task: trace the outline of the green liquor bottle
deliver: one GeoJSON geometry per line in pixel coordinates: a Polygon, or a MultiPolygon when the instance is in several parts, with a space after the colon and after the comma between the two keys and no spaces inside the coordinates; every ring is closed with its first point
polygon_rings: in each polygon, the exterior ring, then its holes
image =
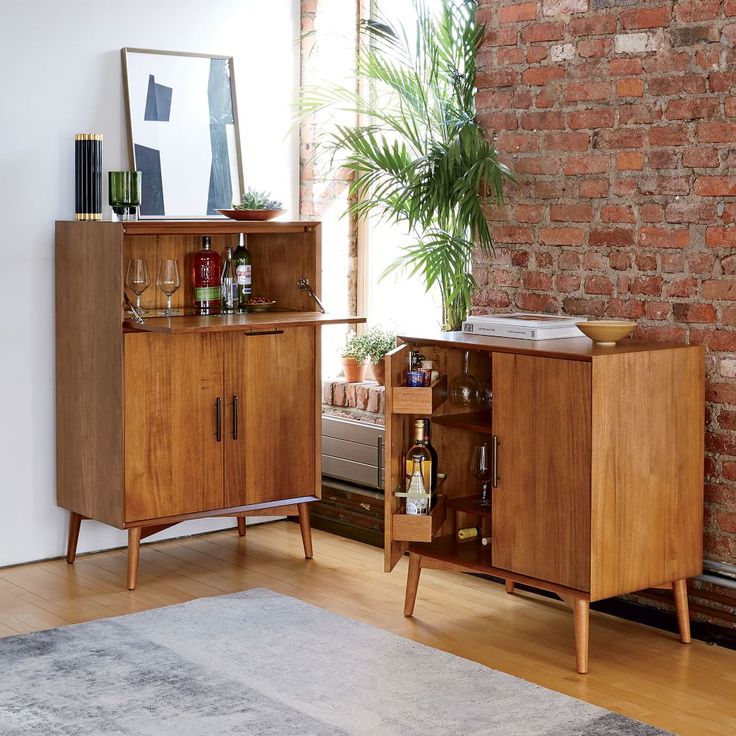
{"type": "Polygon", "coordinates": [[[252,280],[251,257],[247,249],[247,236],[242,233],[239,236],[239,243],[232,256],[234,265],[237,284],[237,293],[238,297],[237,308],[240,312],[246,311],[247,302],[251,296],[252,292],[252,280]]]}

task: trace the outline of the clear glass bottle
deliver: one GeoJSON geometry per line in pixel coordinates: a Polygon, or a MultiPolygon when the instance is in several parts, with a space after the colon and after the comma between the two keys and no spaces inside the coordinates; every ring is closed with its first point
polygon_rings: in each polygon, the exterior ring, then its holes
{"type": "MultiPolygon", "coordinates": [[[[424,459],[421,455],[412,457],[412,469],[408,481],[407,492],[411,494],[429,494],[424,481],[424,468],[423,470],[424,459]]],[[[411,515],[425,515],[429,513],[429,495],[422,497],[406,497],[406,514],[411,515]]]]}
{"type": "MultiPolygon", "coordinates": [[[[431,453],[425,444],[425,419],[417,419],[414,423],[414,442],[408,449],[406,455],[406,467],[407,485],[411,484],[415,468],[415,463],[418,463],[422,473],[422,479],[423,489],[428,493],[432,493],[432,483],[433,461],[431,453]]],[[[410,499],[407,499],[407,513],[428,513],[429,507],[428,500],[426,503],[426,510],[418,511],[408,511],[410,499]]]]}
{"type": "Polygon", "coordinates": [[[237,308],[240,312],[246,311],[247,303],[251,296],[252,292],[252,264],[251,257],[247,249],[247,237],[243,232],[239,236],[239,241],[238,246],[233,254],[233,259],[237,284],[238,299],[237,308]]]}
{"type": "Polygon", "coordinates": [[[224,263],[221,278],[221,307],[222,313],[231,314],[236,311],[238,303],[237,282],[235,274],[235,269],[233,259],[233,248],[229,245],[225,250],[224,263]]]}

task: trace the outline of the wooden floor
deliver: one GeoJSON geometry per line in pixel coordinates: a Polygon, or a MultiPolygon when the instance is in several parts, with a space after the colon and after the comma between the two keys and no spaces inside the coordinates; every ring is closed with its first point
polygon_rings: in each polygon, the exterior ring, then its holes
{"type": "Polygon", "coordinates": [[[142,546],[139,586],[133,593],[125,590],[126,556],[124,549],[79,557],[72,567],[58,560],[0,569],[0,637],[178,603],[194,598],[265,587],[481,663],[680,734],[702,736],[736,734],[736,652],[696,642],[688,646],[680,644],[675,635],[592,612],[590,675],[575,674],[572,614],[565,604],[523,592],[507,596],[502,586],[475,577],[442,571],[423,570],[414,619],[405,619],[402,614],[407,562],[406,557],[390,576],[382,572],[382,550],[315,530],[315,559],[303,560],[298,525],[286,522],[249,526],[246,538],[239,538],[234,530],[142,546]]]}

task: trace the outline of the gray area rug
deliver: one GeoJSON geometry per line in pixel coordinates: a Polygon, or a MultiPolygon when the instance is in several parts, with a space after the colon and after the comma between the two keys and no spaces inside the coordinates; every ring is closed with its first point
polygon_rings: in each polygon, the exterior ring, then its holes
{"type": "Polygon", "coordinates": [[[208,598],[146,612],[8,638],[0,639],[0,735],[5,736],[163,736],[237,736],[440,735],[634,735],[665,734],[660,730],[441,651],[261,588],[233,595],[208,598]]]}

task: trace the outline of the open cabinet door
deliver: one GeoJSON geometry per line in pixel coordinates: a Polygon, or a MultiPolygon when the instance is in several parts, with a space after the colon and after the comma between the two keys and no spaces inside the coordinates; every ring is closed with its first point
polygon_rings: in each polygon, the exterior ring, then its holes
{"type": "Polygon", "coordinates": [[[409,344],[402,344],[386,356],[385,361],[385,476],[384,491],[385,495],[384,570],[389,573],[408,549],[408,541],[393,541],[393,514],[399,511],[399,500],[394,495],[394,491],[403,485],[404,471],[401,462],[405,444],[404,427],[404,416],[393,414],[393,387],[402,383],[408,364],[409,344]]]}

